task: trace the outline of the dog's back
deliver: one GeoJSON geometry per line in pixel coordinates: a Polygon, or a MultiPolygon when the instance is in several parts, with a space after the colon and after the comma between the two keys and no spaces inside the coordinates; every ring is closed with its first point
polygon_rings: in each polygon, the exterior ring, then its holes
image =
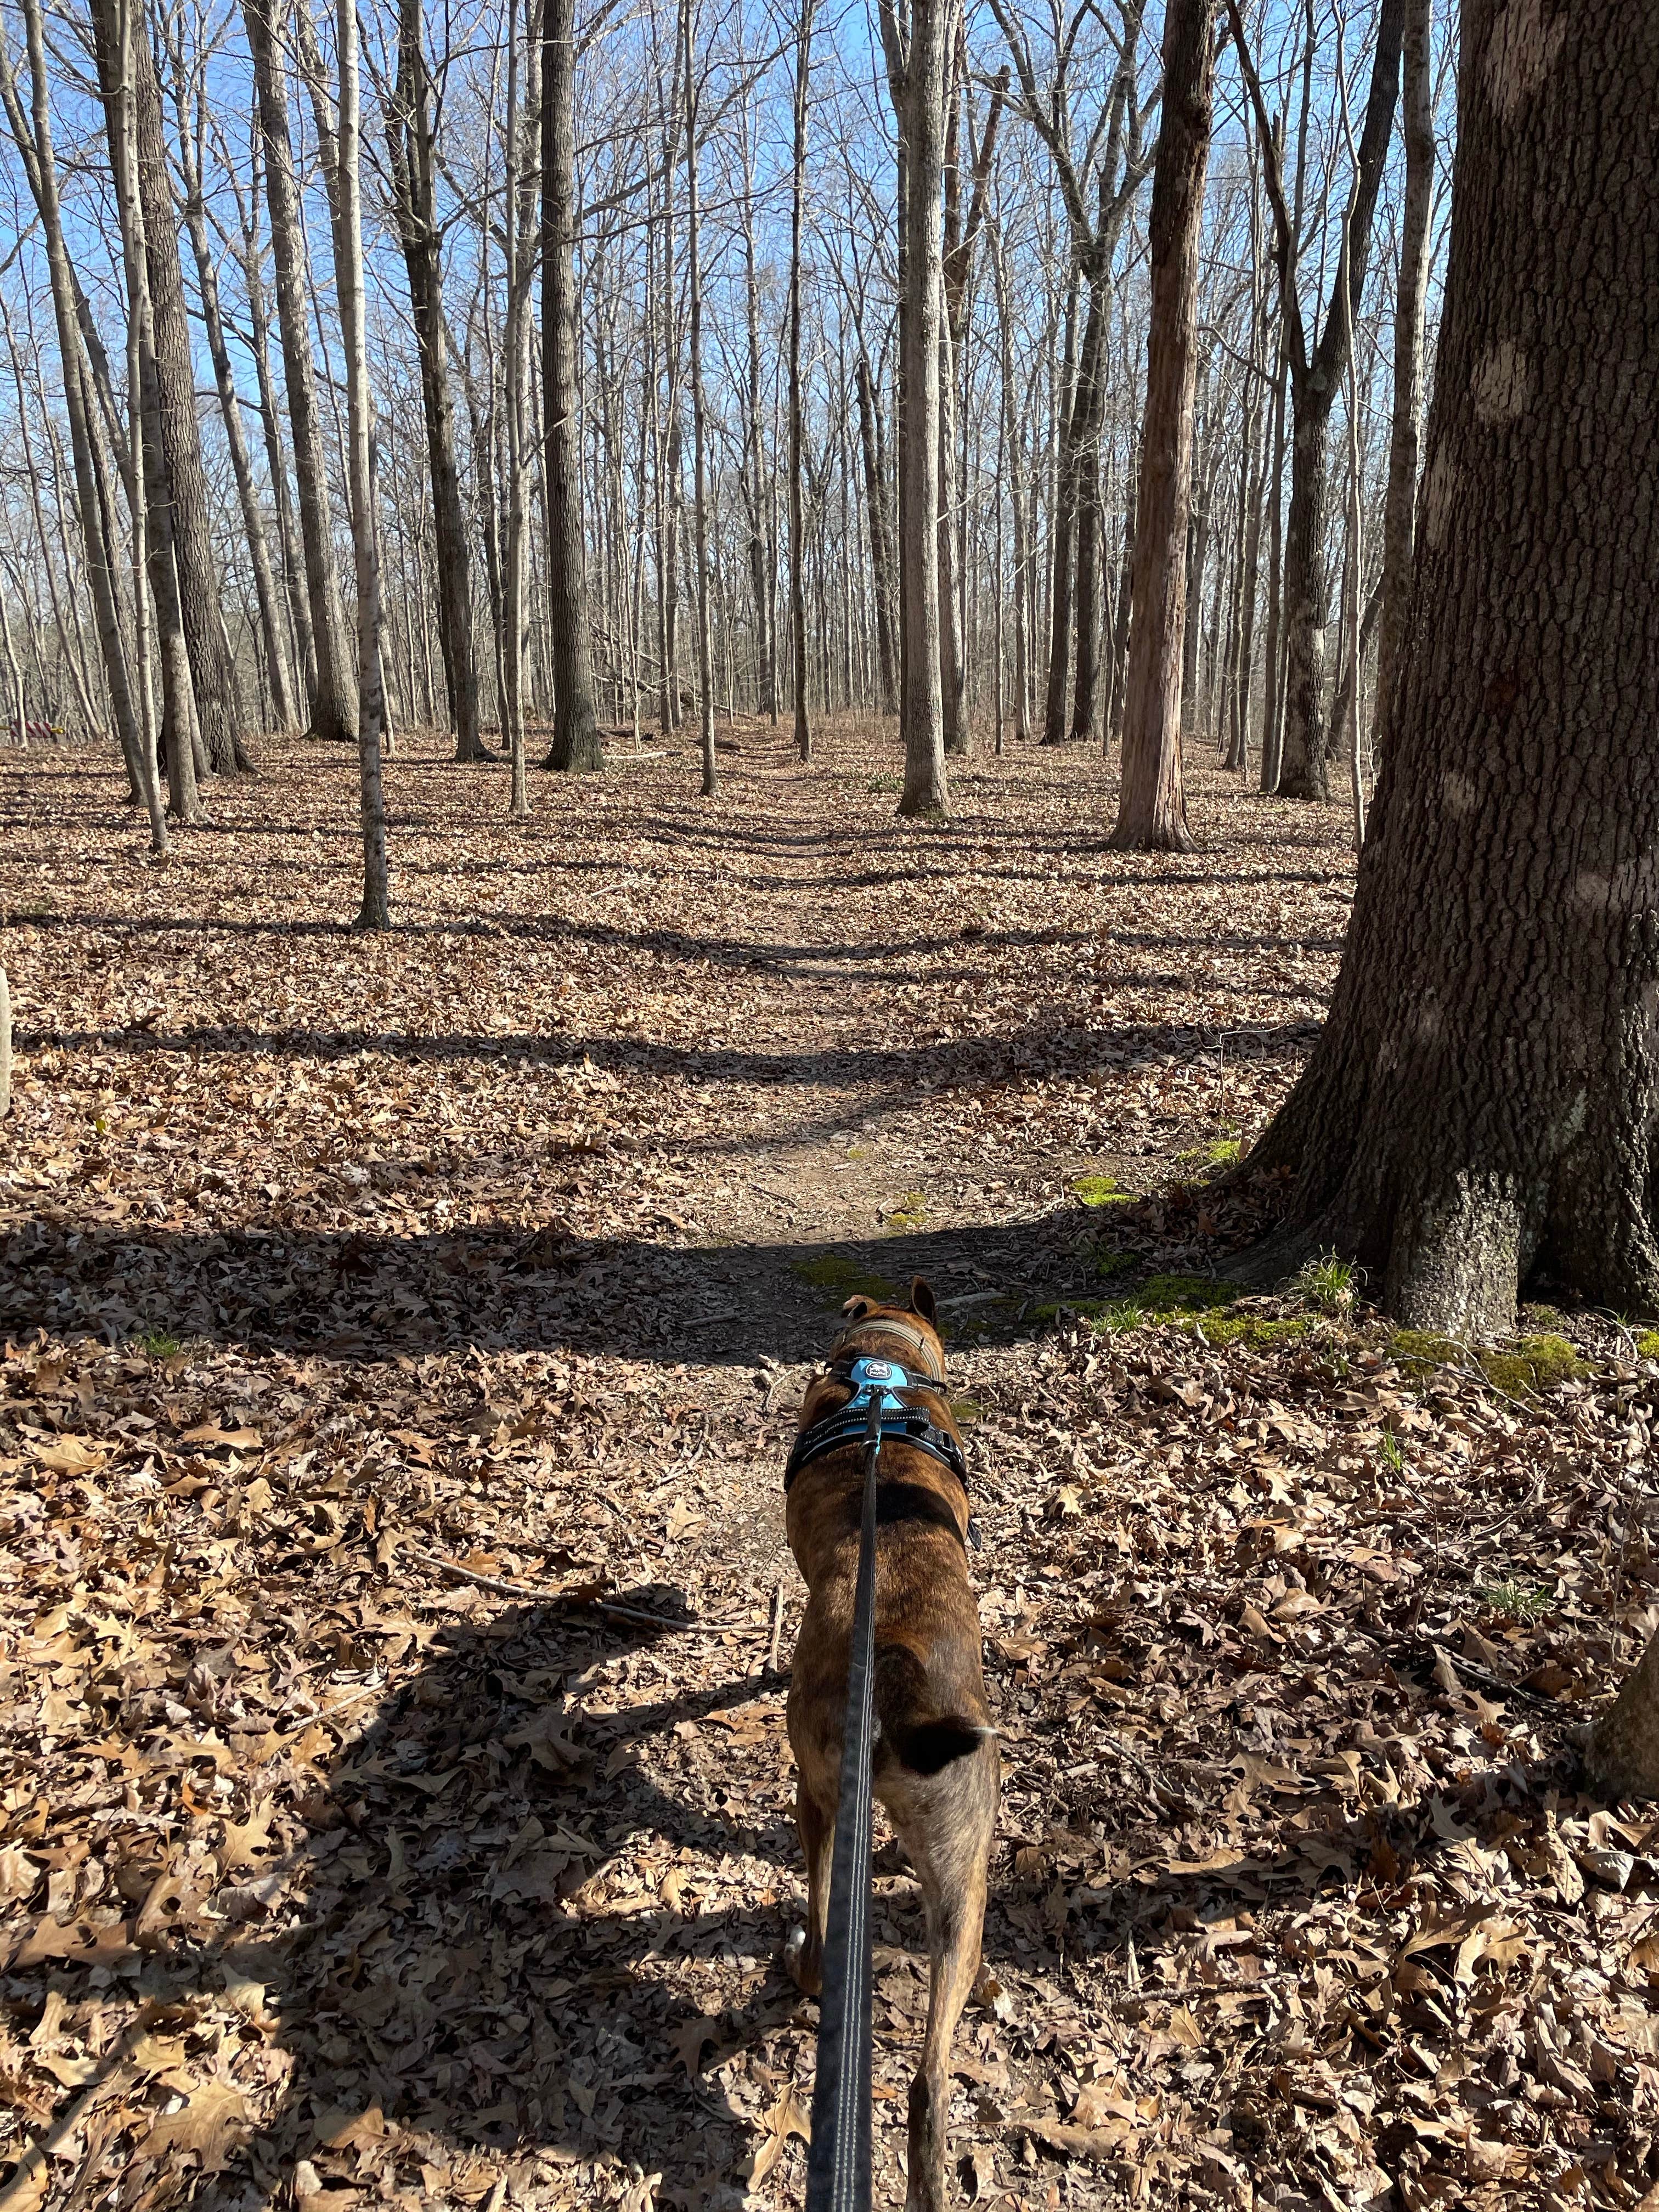
{"type": "MultiPolygon", "coordinates": [[[[1000,1788],[997,1742],[984,1692],[977,1604],[967,1573],[968,1502],[958,1436],[944,1389],[944,1361],[931,1290],[918,1278],[908,1310],[850,1300],[829,1372],[812,1383],[800,1412],[802,1438],[848,1403],[854,1390],[848,1370],[858,1358],[890,1361],[906,1370],[901,1402],[926,1418],[925,1444],[897,1433],[883,1440],[878,1488],[873,1702],[879,1729],[872,1784],[917,1873],[927,1914],[932,1988],[926,2046],[910,2094],[910,2206],[933,2212],[944,2203],[949,2044],[977,1969],[989,1847],[1000,1788]]],[[[861,1520],[864,1451],[854,1435],[801,1466],[788,1491],[787,1536],[810,1593],[793,1665],[787,1726],[798,1766],[798,1818],[809,1870],[808,1923],[794,1970],[809,1992],[818,1987],[831,1841],[836,1807],[861,1520]]]]}

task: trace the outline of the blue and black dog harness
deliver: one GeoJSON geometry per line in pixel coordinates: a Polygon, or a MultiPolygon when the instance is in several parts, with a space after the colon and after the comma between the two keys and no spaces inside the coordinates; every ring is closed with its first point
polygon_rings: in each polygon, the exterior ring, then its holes
{"type": "MultiPolygon", "coordinates": [[[[868,1440],[872,1403],[879,1401],[878,1431],[881,1440],[910,1444],[943,1464],[967,1492],[966,1461],[956,1439],[933,1422],[925,1408],[906,1404],[898,1394],[907,1389],[937,1389],[933,1378],[912,1378],[897,1362],[862,1355],[854,1358],[845,1373],[853,1394],[847,1402],[799,1433],[786,1468],[783,1486],[787,1495],[796,1476],[806,1467],[827,1454],[868,1440]]],[[[882,1486],[895,1506],[914,1506],[916,1498],[898,1499],[899,1492],[920,1493],[915,1486],[896,1483],[882,1486]]],[[[878,1520],[936,1516],[908,1510],[884,1511],[878,1495],[878,1520]]],[[[939,1514],[955,1531],[955,1521],[939,1501],[939,1514]]]]}

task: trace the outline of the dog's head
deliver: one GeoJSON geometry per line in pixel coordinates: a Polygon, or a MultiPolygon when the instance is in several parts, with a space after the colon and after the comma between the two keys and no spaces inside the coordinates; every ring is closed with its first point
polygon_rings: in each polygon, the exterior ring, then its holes
{"type": "Polygon", "coordinates": [[[923,1357],[921,1363],[932,1366],[935,1378],[942,1381],[945,1374],[945,1354],[938,1324],[937,1300],[928,1281],[919,1276],[913,1279],[908,1305],[886,1304],[862,1294],[849,1297],[842,1307],[843,1326],[837,1340],[837,1350],[868,1341],[872,1352],[881,1351],[884,1336],[898,1363],[908,1368],[912,1363],[904,1355],[903,1346],[909,1341],[923,1357]]]}

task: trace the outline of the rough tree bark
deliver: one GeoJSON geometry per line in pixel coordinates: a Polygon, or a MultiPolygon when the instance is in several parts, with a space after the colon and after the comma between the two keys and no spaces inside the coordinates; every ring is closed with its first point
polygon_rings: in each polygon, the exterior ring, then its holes
{"type": "Polygon", "coordinates": [[[1164,115],[1154,176],[1150,222],[1151,295],[1146,399],[1137,501],[1119,814],[1109,843],[1117,850],[1190,850],[1182,782],[1182,702],[1188,513],[1191,477],[1199,253],[1212,123],[1215,51],[1211,0],[1168,0],[1164,39],[1164,115]]]}
{"type": "Polygon", "coordinates": [[[702,349],[702,301],[699,181],[699,136],[700,89],[694,69],[693,0],[681,0],[686,161],[688,332],[693,427],[693,529],[696,592],[698,678],[702,797],[714,797],[718,783],[714,735],[708,535],[708,428],[702,349]]]}
{"type": "Polygon", "coordinates": [[[804,763],[811,757],[811,737],[806,695],[807,663],[804,517],[803,513],[804,439],[801,369],[802,301],[802,236],[805,195],[809,82],[815,0],[803,0],[796,32],[797,47],[794,93],[788,317],[788,381],[789,459],[788,515],[793,735],[799,757],[804,763]]]}
{"type": "Polygon", "coordinates": [[[367,361],[360,169],[361,136],[356,0],[338,0],[337,23],[339,78],[336,223],[336,278],[348,388],[349,489],[358,605],[358,653],[360,814],[363,854],[363,890],[356,927],[368,931],[390,927],[386,840],[381,768],[384,696],[380,653],[381,595],[374,507],[374,444],[373,404],[367,361]]]}
{"type": "Polygon", "coordinates": [[[542,320],[545,497],[548,513],[548,600],[555,694],[553,738],[545,765],[562,771],[594,771],[602,766],[601,744],[593,698],[577,414],[578,329],[574,260],[575,217],[574,98],[577,54],[574,0],[547,0],[544,22],[542,130],[543,258],[542,320]]]}
{"type": "Polygon", "coordinates": [[[1659,748],[1653,744],[1651,672],[1659,665],[1659,599],[1627,583],[1659,568],[1659,412],[1631,397],[1650,387],[1659,338],[1659,278],[1649,212],[1659,191],[1659,16],[1615,0],[1583,0],[1571,21],[1492,0],[1464,0],[1449,258],[1406,647],[1345,956],[1329,1018],[1301,1081],[1251,1158],[1254,1166],[1294,1170],[1291,1215],[1253,1272],[1328,1245],[1361,1261],[1389,1309],[1408,1322],[1456,1334],[1500,1332],[1512,1326],[1518,1286],[1536,1271],[1589,1303],[1632,1313],[1659,1307],[1659,1242],[1655,1219],[1659,1074],[1651,982],[1659,962],[1659,748]]]}
{"type": "Polygon", "coordinates": [[[1406,166],[1400,270],[1395,304],[1392,416],[1384,519],[1382,598],[1373,732],[1373,755],[1380,760],[1386,741],[1389,700],[1400,662],[1412,568],[1422,401],[1425,316],[1429,270],[1429,224],[1436,156],[1431,64],[1431,0],[1407,0],[1403,46],[1403,126],[1406,166]]]}
{"type": "Polygon", "coordinates": [[[1589,1780],[1595,1790],[1613,1802],[1659,1798],[1659,1634],[1648,1643],[1634,1670],[1627,1676],[1613,1706],[1601,1717],[1592,1732],[1586,1757],[1589,1780]]]}
{"type": "Polygon", "coordinates": [[[456,455],[454,422],[447,372],[442,299],[441,236],[436,217],[436,167],[429,75],[423,50],[422,0],[399,0],[397,82],[385,116],[394,211],[409,283],[427,437],[436,556],[440,641],[458,763],[489,759],[481,736],[469,540],[456,455]]]}
{"type": "Polygon", "coordinates": [[[938,498],[940,336],[943,307],[942,188],[944,167],[945,76],[955,0],[912,0],[907,38],[890,0],[883,0],[881,21],[904,168],[901,338],[902,409],[899,428],[901,497],[901,727],[905,746],[904,781],[897,811],[907,817],[944,814],[948,805],[940,676],[938,498]]]}
{"type": "Polygon", "coordinates": [[[315,671],[309,736],[324,742],[356,743],[357,700],[341,600],[313,353],[300,205],[278,39],[282,0],[244,0],[243,17],[252,58],[264,160],[264,178],[275,270],[277,313],[296,483],[315,671]]]}

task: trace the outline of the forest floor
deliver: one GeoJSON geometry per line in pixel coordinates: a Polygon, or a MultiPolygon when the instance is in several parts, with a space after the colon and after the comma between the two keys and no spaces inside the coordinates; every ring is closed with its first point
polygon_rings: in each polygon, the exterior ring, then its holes
{"type": "MultiPolygon", "coordinates": [[[[766,727],[740,724],[718,800],[698,801],[689,744],[576,783],[538,774],[528,825],[508,823],[505,769],[460,769],[416,738],[390,768],[392,932],[358,937],[354,762],[276,742],[159,869],[107,764],[61,753],[0,760],[0,949],[18,1007],[19,1081],[0,1142],[0,2159],[17,2161],[3,2205],[724,2208],[799,2204],[817,2018],[779,1969],[802,1899],[782,1694],[801,1590],[782,1539],[781,1465],[801,1387],[849,1291],[928,1276],[945,1311],[983,1547],[974,1555],[1006,1781],[981,1985],[958,2035],[953,2133],[965,2200],[1006,2206],[1659,2204],[1659,1824],[1575,1794],[1582,1720],[1651,1622],[1659,1567],[1648,1448],[1659,1345],[1609,1316],[1537,1315],[1502,1356],[1398,1337],[1335,1273],[1239,1304],[1209,1281],[1273,1195],[1217,1180],[1291,1084],[1324,1011],[1352,895],[1344,812],[1262,800],[1195,763],[1192,856],[1128,860],[1103,850],[1112,794],[1098,761],[1029,749],[957,769],[949,827],[898,823],[892,736],[831,729],[810,770],[766,727]]],[[[890,1843],[878,1856],[877,2202],[901,2202],[904,2094],[927,1997],[915,1887],[890,1843]]]]}

